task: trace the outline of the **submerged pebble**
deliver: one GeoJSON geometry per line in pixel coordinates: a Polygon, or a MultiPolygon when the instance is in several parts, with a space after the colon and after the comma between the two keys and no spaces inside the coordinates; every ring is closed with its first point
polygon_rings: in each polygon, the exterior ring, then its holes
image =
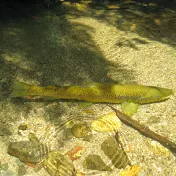
{"type": "Polygon", "coordinates": [[[149,124],[153,124],[158,123],[162,120],[158,117],[156,116],[152,116],[148,118],[147,123],[149,124]]]}
{"type": "Polygon", "coordinates": [[[101,145],[101,148],[106,156],[110,159],[115,167],[119,169],[124,168],[128,165],[130,165],[130,162],[125,152],[124,151],[116,141],[113,137],[111,137],[107,138],[101,145]]]}
{"type": "Polygon", "coordinates": [[[8,163],[5,163],[1,164],[0,162],[0,170],[4,170],[4,171],[8,169],[8,163]]]}
{"type": "Polygon", "coordinates": [[[35,141],[39,143],[39,139],[37,137],[34,133],[30,133],[29,132],[28,137],[30,141],[35,141]]]}
{"type": "Polygon", "coordinates": [[[104,162],[99,155],[91,154],[93,155],[88,155],[83,162],[83,167],[87,169],[102,171],[110,171],[112,170],[111,167],[107,166],[104,162]]]}
{"type": "Polygon", "coordinates": [[[132,166],[131,166],[121,172],[120,172],[119,176],[137,176],[140,170],[140,166],[138,165],[134,165],[132,166]]]}
{"type": "Polygon", "coordinates": [[[81,138],[85,136],[87,136],[90,131],[88,125],[84,123],[78,123],[74,125],[71,129],[71,131],[74,137],[75,136],[77,138],[81,138]]]}
{"type": "Polygon", "coordinates": [[[72,176],[74,172],[74,167],[71,159],[67,156],[62,154],[58,151],[53,151],[48,154],[47,159],[46,157],[43,161],[43,165],[44,167],[51,176],[72,176]]]}
{"type": "Polygon", "coordinates": [[[166,148],[161,145],[161,144],[156,141],[153,141],[149,143],[149,145],[152,151],[156,154],[162,156],[170,156],[171,152],[166,148]]]}
{"type": "Polygon", "coordinates": [[[99,132],[109,132],[116,131],[120,128],[121,124],[120,120],[117,117],[115,113],[111,113],[101,117],[97,120],[92,121],[91,126],[92,129],[99,132]]]}
{"type": "Polygon", "coordinates": [[[27,171],[24,165],[19,165],[18,168],[18,176],[24,176],[27,172],[27,171]]]}
{"type": "Polygon", "coordinates": [[[49,149],[44,145],[38,142],[34,141],[21,141],[17,142],[11,142],[8,148],[8,154],[9,154],[16,157],[20,159],[20,161],[24,162],[37,163],[41,161],[41,160],[45,158],[49,151],[49,149]]]}
{"type": "Polygon", "coordinates": [[[10,170],[5,170],[7,171],[0,171],[0,176],[16,176],[16,174],[10,170]]]}
{"type": "Polygon", "coordinates": [[[8,136],[12,135],[12,132],[6,127],[0,126],[0,136],[8,136]]]}
{"type": "Polygon", "coordinates": [[[18,130],[26,130],[30,127],[28,126],[30,125],[26,124],[23,123],[19,125],[18,130]]]}

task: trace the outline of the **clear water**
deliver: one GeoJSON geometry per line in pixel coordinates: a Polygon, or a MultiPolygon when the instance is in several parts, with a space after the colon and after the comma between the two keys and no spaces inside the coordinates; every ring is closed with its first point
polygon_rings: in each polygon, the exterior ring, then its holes
{"type": "MultiPolygon", "coordinates": [[[[107,175],[118,176],[125,168],[119,169],[115,167],[113,161],[117,160],[118,152],[114,154],[114,158],[109,158],[102,149],[102,144],[108,136],[115,138],[116,132],[101,132],[91,128],[92,121],[110,114],[115,116],[113,111],[105,104],[95,104],[91,105],[76,101],[50,101],[30,99],[11,99],[9,95],[11,88],[11,83],[16,80],[35,85],[46,86],[64,86],[97,82],[103,83],[140,84],[164,87],[176,90],[176,51],[176,13],[174,7],[174,3],[163,6],[150,3],[134,3],[130,2],[122,4],[117,3],[91,4],[87,0],[83,3],[73,3],[65,2],[59,5],[45,7],[41,4],[13,3],[4,2],[0,4],[0,110],[0,176],[10,175],[47,176],[52,173],[43,168],[37,172],[35,168],[25,164],[16,157],[9,155],[7,151],[10,142],[23,141],[29,141],[29,134],[32,133],[51,150],[59,150],[65,157],[69,150],[82,147],[81,153],[72,161],[77,174],[106,176],[107,175]],[[89,129],[88,135],[79,138],[74,136],[71,129],[77,123],[87,124],[89,129]],[[95,162],[91,168],[85,168],[85,159],[91,155],[99,155],[104,164],[97,166],[95,162]]],[[[142,135],[132,128],[122,124],[118,131],[121,141],[118,145],[122,146],[131,164],[140,167],[138,175],[142,176],[155,175],[176,175],[175,155],[158,143],[142,135]]],[[[164,102],[139,106],[138,112],[132,117],[152,130],[166,137],[176,143],[176,123],[175,119],[176,111],[176,97],[174,95],[164,102]]],[[[118,146],[113,145],[111,149],[106,149],[111,151],[118,146]]],[[[106,120],[103,125],[109,126],[106,120]]],[[[118,109],[121,105],[113,105],[118,109]]],[[[113,128],[114,122],[111,123],[110,128],[113,128]]],[[[41,149],[41,155],[46,151],[41,149]]]]}

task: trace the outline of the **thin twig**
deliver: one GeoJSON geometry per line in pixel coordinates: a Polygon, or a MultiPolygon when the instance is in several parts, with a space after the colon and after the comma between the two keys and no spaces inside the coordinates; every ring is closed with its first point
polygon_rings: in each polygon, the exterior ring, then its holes
{"type": "Polygon", "coordinates": [[[149,137],[154,140],[158,141],[159,142],[163,145],[165,146],[173,152],[176,152],[176,144],[169,140],[165,137],[158,134],[152,131],[146,126],[141,124],[135,120],[124,114],[120,112],[120,111],[109,105],[110,108],[115,111],[117,116],[121,121],[137,130],[141,133],[149,137]]]}

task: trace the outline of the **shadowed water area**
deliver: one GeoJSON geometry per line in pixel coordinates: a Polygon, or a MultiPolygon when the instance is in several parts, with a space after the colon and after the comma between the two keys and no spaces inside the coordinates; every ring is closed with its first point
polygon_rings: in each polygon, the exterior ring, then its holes
{"type": "MultiPolygon", "coordinates": [[[[66,1],[57,3],[36,1],[38,2],[2,1],[0,5],[0,123],[0,176],[32,175],[37,176],[54,176],[55,172],[62,172],[59,168],[65,168],[63,175],[90,175],[113,176],[129,174],[145,176],[150,175],[176,175],[175,154],[157,142],[140,134],[134,129],[120,122],[107,103],[97,103],[91,104],[87,102],[68,100],[50,100],[26,98],[10,98],[11,84],[16,80],[33,85],[44,86],[65,86],[97,83],[108,84],[141,84],[151,86],[164,87],[176,91],[176,50],[176,7],[175,0],[170,3],[156,1],[152,2],[140,1],[88,1],[80,2],[66,1]],[[8,144],[19,141],[13,146],[8,144]],[[25,153],[21,152],[22,148],[26,148],[25,153]],[[43,161],[40,168],[39,163],[43,161]],[[27,152],[32,153],[28,156],[27,152]]],[[[139,106],[138,111],[132,118],[147,126],[152,130],[176,143],[176,120],[176,98],[173,94],[168,100],[158,103],[143,105],[139,106]]],[[[120,109],[120,105],[114,103],[113,107],[120,109]]]]}

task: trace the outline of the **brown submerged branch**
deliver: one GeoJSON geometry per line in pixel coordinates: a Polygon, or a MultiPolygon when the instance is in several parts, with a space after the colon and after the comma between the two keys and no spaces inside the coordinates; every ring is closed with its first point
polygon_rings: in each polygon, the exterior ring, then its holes
{"type": "Polygon", "coordinates": [[[151,139],[155,140],[159,142],[164,146],[171,150],[172,152],[176,153],[176,144],[171,141],[165,137],[158,134],[152,131],[146,126],[141,124],[135,120],[124,114],[120,112],[120,111],[113,107],[109,105],[110,108],[115,111],[117,116],[121,121],[137,130],[144,135],[151,138],[151,139]]]}

